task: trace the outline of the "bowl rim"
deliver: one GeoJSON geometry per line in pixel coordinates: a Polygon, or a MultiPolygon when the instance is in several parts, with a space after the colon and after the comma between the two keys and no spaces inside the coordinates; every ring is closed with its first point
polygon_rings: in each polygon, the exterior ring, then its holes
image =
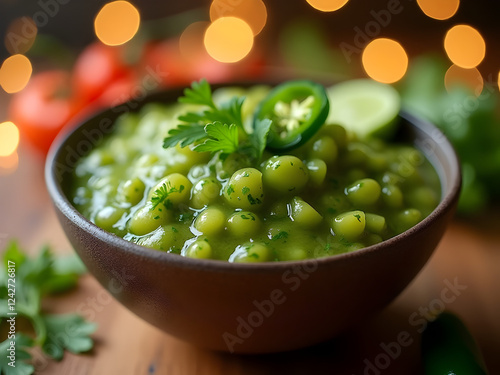
{"type": "MultiPolygon", "coordinates": [[[[318,266],[351,260],[361,257],[366,257],[378,252],[386,250],[408,238],[415,236],[430,226],[435,220],[444,215],[458,201],[461,185],[461,171],[458,157],[450,142],[438,128],[425,119],[416,116],[402,109],[398,116],[409,124],[432,139],[434,133],[442,136],[439,146],[442,150],[451,167],[448,171],[451,177],[447,184],[447,191],[443,191],[443,181],[447,181],[443,171],[439,171],[437,167],[438,158],[429,159],[426,153],[426,158],[431,162],[438,175],[442,191],[442,196],[439,204],[431,213],[420,222],[406,231],[377,244],[373,245],[351,252],[310,259],[287,261],[273,261],[257,263],[235,263],[223,260],[190,258],[145,247],[128,241],[102,229],[83,216],[68,199],[62,189],[62,184],[57,177],[57,167],[58,159],[68,141],[89,122],[99,117],[109,115],[117,119],[116,109],[118,105],[94,114],[74,126],[68,127],[57,136],[51,147],[45,163],[45,175],[46,185],[54,206],[70,221],[88,234],[119,249],[125,253],[130,255],[181,268],[208,270],[215,272],[229,272],[264,273],[280,271],[285,271],[295,266],[303,266],[314,262],[318,266]]],[[[140,102],[139,109],[147,102],[154,102],[154,97],[177,92],[181,95],[183,87],[174,87],[146,95],[140,102]]],[[[275,84],[267,82],[229,82],[225,84],[213,85],[214,88],[244,86],[264,84],[275,84]]]]}

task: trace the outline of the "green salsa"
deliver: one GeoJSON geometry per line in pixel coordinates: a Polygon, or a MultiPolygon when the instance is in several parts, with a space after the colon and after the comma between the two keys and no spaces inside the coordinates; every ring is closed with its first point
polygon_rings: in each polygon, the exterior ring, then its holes
{"type": "MultiPolygon", "coordinates": [[[[190,103],[160,104],[147,104],[138,112],[127,113],[118,118],[113,132],[87,155],[79,160],[74,173],[72,199],[76,208],[96,225],[129,241],[151,248],[188,257],[243,262],[282,261],[324,257],[354,251],[383,241],[411,228],[432,212],[440,201],[440,186],[438,176],[429,161],[414,146],[375,138],[363,140],[336,124],[324,124],[306,141],[277,155],[265,148],[262,157],[251,158],[243,152],[199,152],[194,149],[201,140],[183,147],[179,145],[163,148],[162,142],[166,135],[179,124],[178,118],[190,111],[198,111],[201,107],[190,103]]],[[[218,104],[231,101],[234,95],[246,97],[242,107],[242,125],[251,134],[254,112],[270,89],[258,86],[249,89],[227,88],[214,92],[214,102],[218,104]]],[[[247,135],[227,126],[227,135],[235,131],[233,140],[223,144],[229,149],[247,135]]],[[[290,108],[297,106],[313,99],[301,97],[290,108]]],[[[302,108],[301,116],[311,122],[306,108],[302,108]]]]}

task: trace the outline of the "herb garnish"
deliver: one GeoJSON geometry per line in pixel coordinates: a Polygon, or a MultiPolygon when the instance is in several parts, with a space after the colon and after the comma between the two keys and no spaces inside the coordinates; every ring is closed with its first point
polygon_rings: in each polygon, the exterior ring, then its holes
{"type": "Polygon", "coordinates": [[[35,369],[30,363],[31,355],[26,349],[39,346],[47,356],[56,360],[62,360],[65,350],[75,353],[88,352],[93,346],[93,340],[88,336],[96,330],[96,324],[85,321],[79,314],[66,314],[48,315],[42,311],[42,299],[47,295],[68,291],[76,286],[79,275],[87,271],[76,255],[64,257],[55,257],[48,247],[44,247],[35,258],[30,258],[21,250],[16,242],[11,242],[7,247],[3,255],[3,265],[0,270],[0,299],[1,303],[0,316],[2,320],[12,318],[11,312],[18,313],[13,319],[25,318],[30,322],[35,332],[36,337],[32,338],[18,331],[14,337],[8,337],[4,342],[0,343],[0,373],[7,375],[28,375],[34,373],[35,369]],[[15,367],[9,366],[8,349],[12,340],[16,342],[16,356],[15,367]],[[7,272],[11,265],[15,262],[15,285],[8,280],[13,278],[7,272]],[[15,305],[8,305],[8,298],[15,299],[15,305]],[[14,288],[15,296],[11,295],[14,288]]]}
{"type": "Polygon", "coordinates": [[[245,97],[234,97],[227,102],[218,106],[214,103],[211,87],[207,81],[203,79],[198,82],[193,82],[191,88],[184,89],[184,96],[180,98],[178,102],[199,105],[206,107],[200,111],[187,113],[178,117],[181,122],[177,128],[170,130],[163,144],[164,148],[172,147],[178,144],[182,147],[194,145],[193,150],[200,152],[210,152],[224,155],[235,153],[245,154],[251,157],[255,163],[259,163],[266,146],[268,136],[272,121],[268,119],[256,121],[253,133],[249,133],[244,129],[242,114],[242,107],[245,97]]]}
{"type": "Polygon", "coordinates": [[[284,239],[288,238],[288,232],[284,231],[280,231],[280,232],[272,236],[271,240],[277,240],[284,239]]]}
{"type": "Polygon", "coordinates": [[[180,185],[178,190],[176,187],[172,187],[170,182],[167,181],[154,191],[154,193],[151,199],[152,207],[154,210],[159,204],[163,203],[167,209],[172,208],[172,202],[167,199],[169,195],[176,192],[181,193],[184,189],[184,185],[180,185]]]}

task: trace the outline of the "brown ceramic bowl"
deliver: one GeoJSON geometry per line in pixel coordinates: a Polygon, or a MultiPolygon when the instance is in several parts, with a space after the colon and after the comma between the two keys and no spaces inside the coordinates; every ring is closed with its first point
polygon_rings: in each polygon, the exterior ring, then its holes
{"type": "Polygon", "coordinates": [[[111,132],[115,119],[125,111],[135,111],[148,102],[172,103],[181,95],[181,90],[177,89],[151,95],[144,100],[108,110],[92,118],[67,134],[60,136],[53,146],[46,164],[46,177],[48,188],[64,231],[88,269],[115,298],[140,317],[168,333],[198,346],[218,350],[243,353],[260,353],[290,350],[315,344],[333,337],[353,324],[383,308],[403,290],[422,268],[439,242],[454,211],[459,194],[461,178],[458,160],[451,145],[436,127],[405,113],[401,114],[402,127],[399,136],[414,142],[426,155],[438,172],[442,187],[442,200],[433,213],[417,225],[404,233],[381,243],[354,252],[315,260],[250,264],[238,264],[221,261],[192,259],[147,248],[128,242],[99,228],[81,215],[70,202],[68,194],[72,171],[78,158],[86,153],[107,133],[111,132]]]}

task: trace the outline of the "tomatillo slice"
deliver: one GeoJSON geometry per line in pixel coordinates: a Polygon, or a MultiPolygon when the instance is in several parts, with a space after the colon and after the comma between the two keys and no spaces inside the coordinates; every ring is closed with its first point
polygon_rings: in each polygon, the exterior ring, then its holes
{"type": "Polygon", "coordinates": [[[278,152],[288,151],[301,145],[311,138],[325,122],[328,116],[329,108],[329,102],[327,93],[325,89],[322,85],[310,81],[305,80],[301,81],[292,81],[284,83],[274,88],[260,104],[255,112],[254,121],[254,128],[256,127],[257,121],[268,118],[273,121],[267,142],[267,149],[278,152]]]}
{"type": "Polygon", "coordinates": [[[374,136],[384,138],[388,138],[392,136],[396,129],[396,120],[401,107],[401,102],[399,94],[392,86],[374,81],[370,79],[358,79],[343,82],[335,85],[327,89],[330,103],[330,111],[327,122],[338,124],[362,138],[368,138],[374,136]]]}

